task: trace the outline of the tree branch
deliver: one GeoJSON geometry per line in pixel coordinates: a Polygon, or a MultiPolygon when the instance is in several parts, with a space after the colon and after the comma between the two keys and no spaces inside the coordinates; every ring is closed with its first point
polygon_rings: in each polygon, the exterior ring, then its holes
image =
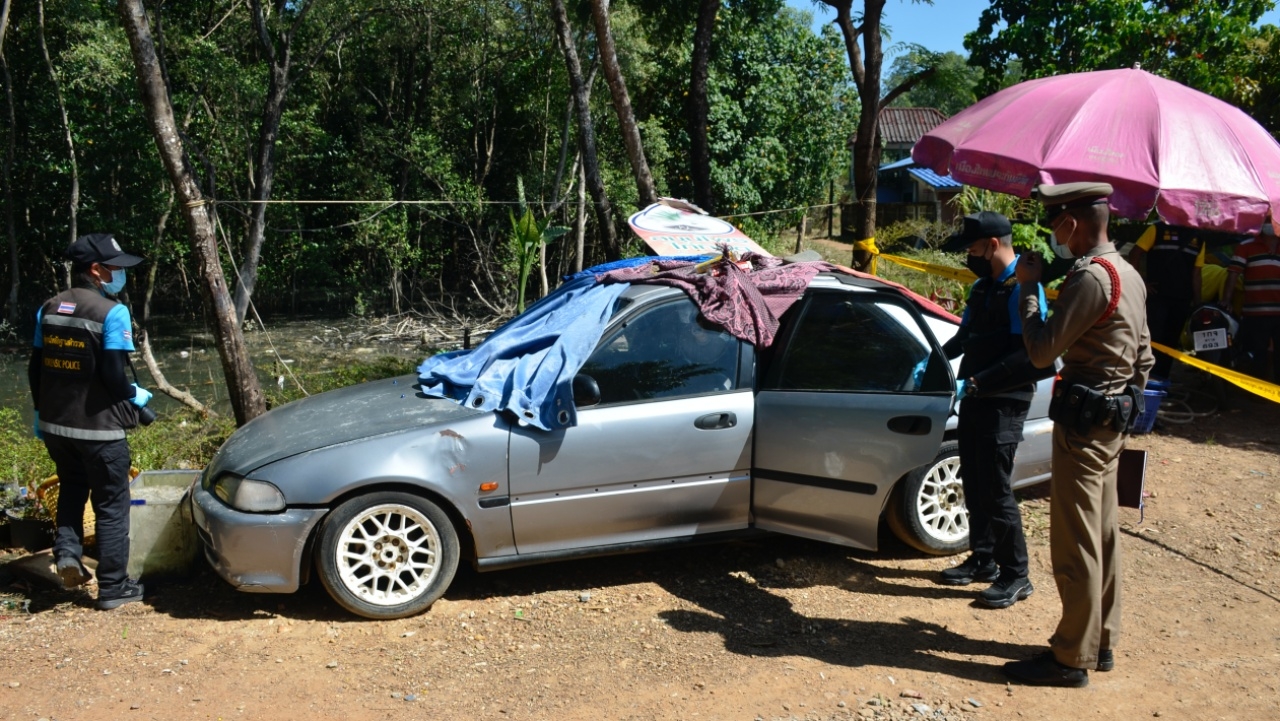
{"type": "Polygon", "coordinates": [[[218,417],[218,413],[204,405],[188,393],[170,385],[160,369],[153,355],[149,340],[149,334],[143,329],[139,329],[139,344],[143,359],[158,389],[176,400],[208,417],[218,417]]]}
{"type": "Polygon", "coordinates": [[[879,109],[882,110],[887,107],[899,97],[908,92],[921,82],[933,76],[937,73],[937,66],[921,69],[906,79],[882,98],[879,104],[879,109]]]}

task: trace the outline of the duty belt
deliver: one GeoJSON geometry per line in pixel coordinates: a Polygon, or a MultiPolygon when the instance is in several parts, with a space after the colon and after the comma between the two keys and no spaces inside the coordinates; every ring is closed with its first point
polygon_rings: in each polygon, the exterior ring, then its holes
{"type": "Polygon", "coordinates": [[[1055,386],[1048,414],[1050,419],[1082,435],[1088,434],[1093,427],[1109,428],[1117,432],[1127,432],[1137,414],[1136,410],[1141,393],[1136,385],[1130,384],[1119,394],[1109,395],[1083,384],[1060,380],[1055,386]]]}

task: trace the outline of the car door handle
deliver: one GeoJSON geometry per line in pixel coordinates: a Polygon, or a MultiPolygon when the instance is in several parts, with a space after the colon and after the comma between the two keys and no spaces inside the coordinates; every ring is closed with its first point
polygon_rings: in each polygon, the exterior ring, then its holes
{"type": "Polygon", "coordinates": [[[736,426],[736,414],[729,412],[720,412],[702,416],[695,421],[695,427],[700,429],[707,430],[730,428],[736,426]]]}
{"type": "Polygon", "coordinates": [[[932,420],[926,416],[901,416],[892,418],[888,421],[887,426],[893,432],[909,435],[926,435],[930,433],[932,425],[932,420]]]}

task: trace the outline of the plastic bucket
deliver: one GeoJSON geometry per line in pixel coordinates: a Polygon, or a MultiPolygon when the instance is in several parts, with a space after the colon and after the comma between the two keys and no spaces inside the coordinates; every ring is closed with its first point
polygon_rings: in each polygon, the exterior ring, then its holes
{"type": "Polygon", "coordinates": [[[138,578],[173,577],[188,574],[197,555],[199,545],[186,491],[201,474],[200,470],[163,470],[141,472],[130,485],[131,498],[129,539],[130,549],[128,568],[129,575],[138,578]]]}
{"type": "MultiPolygon", "coordinates": [[[[1144,393],[1144,404],[1134,422],[1132,432],[1134,434],[1144,434],[1152,431],[1161,401],[1167,394],[1166,390],[1151,387],[1157,383],[1150,383],[1144,393]]],[[[1168,388],[1168,383],[1162,383],[1163,387],[1168,388]]]]}

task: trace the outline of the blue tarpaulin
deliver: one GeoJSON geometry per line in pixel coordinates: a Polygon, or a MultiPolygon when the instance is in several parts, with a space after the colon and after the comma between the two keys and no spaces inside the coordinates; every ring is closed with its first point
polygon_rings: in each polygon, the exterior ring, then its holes
{"type": "Polygon", "coordinates": [[[486,411],[507,410],[533,426],[548,430],[576,425],[576,413],[572,393],[572,381],[596,345],[612,313],[617,299],[629,286],[625,284],[597,285],[593,275],[584,276],[566,283],[494,333],[475,349],[449,352],[426,359],[417,369],[424,394],[451,399],[468,407],[486,411]]]}

